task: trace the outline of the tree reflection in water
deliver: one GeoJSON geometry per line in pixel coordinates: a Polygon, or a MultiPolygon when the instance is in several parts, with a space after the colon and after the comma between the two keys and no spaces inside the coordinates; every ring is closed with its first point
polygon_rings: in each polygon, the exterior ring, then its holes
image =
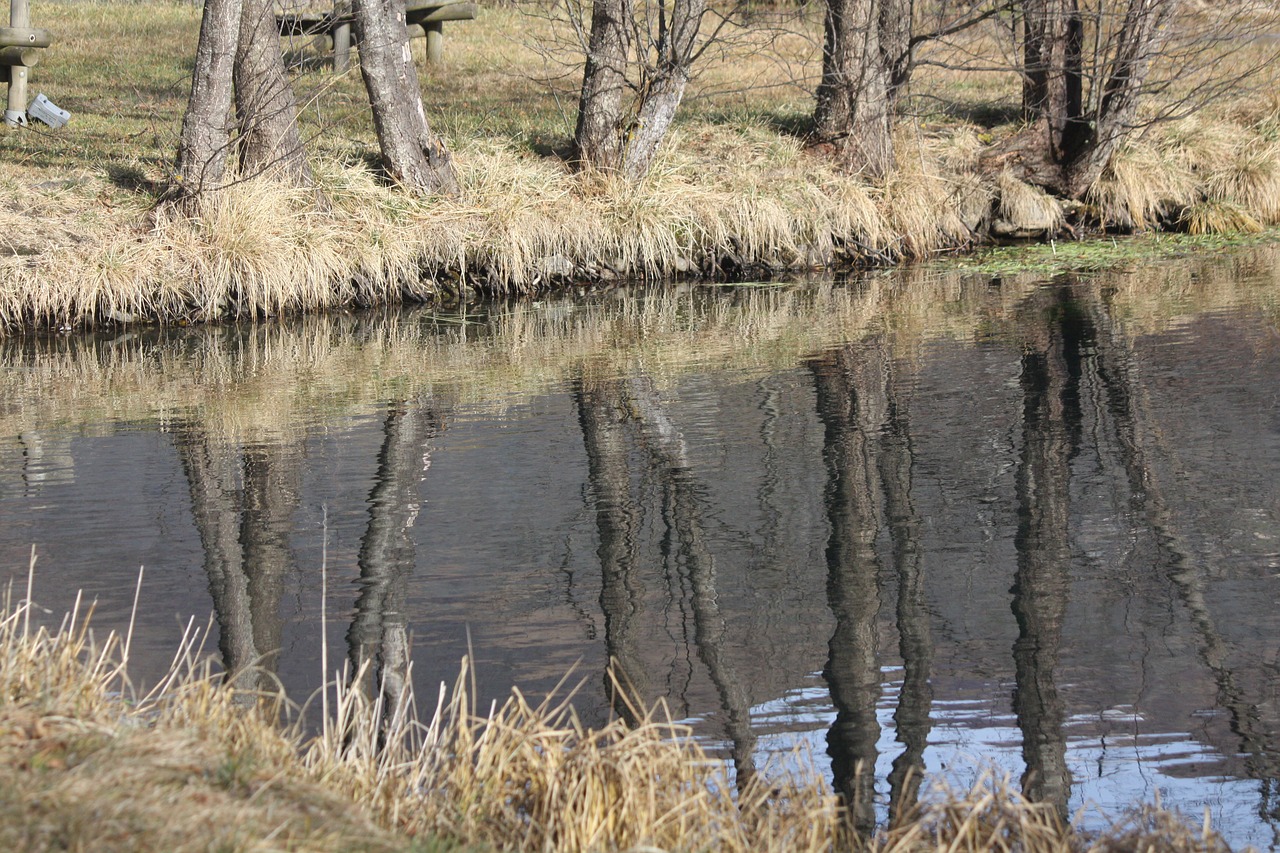
{"type": "MultiPolygon", "coordinates": [[[[1173,730],[1120,681],[1131,667],[1154,681],[1168,664],[1127,660],[1106,685],[1069,681],[1063,670],[1097,658],[1063,646],[1113,616],[1106,608],[1142,585],[1156,618],[1135,617],[1124,638],[1148,644],[1185,614],[1187,644],[1199,659],[1187,668],[1222,715],[1192,735],[1262,786],[1258,817],[1276,827],[1280,801],[1273,715],[1254,678],[1262,652],[1241,645],[1204,541],[1217,535],[1198,527],[1167,436],[1182,429],[1156,379],[1142,376],[1151,352],[1135,343],[1111,294],[1092,282],[1064,279],[1011,296],[991,343],[987,373],[972,380],[959,374],[979,360],[963,353],[956,365],[911,365],[895,355],[914,342],[882,331],[764,375],[760,442],[750,443],[751,422],[728,428],[683,422],[685,408],[669,408],[646,374],[576,377],[570,397],[585,452],[591,520],[562,535],[592,542],[565,559],[578,578],[599,574],[608,706],[633,722],[636,708],[664,694],[696,717],[694,673],[710,680],[713,725],[721,725],[742,785],[756,773],[751,686],[742,674],[762,670],[741,653],[767,644],[743,640],[742,627],[760,606],[805,623],[806,657],[788,675],[800,680],[822,666],[836,716],[826,738],[836,784],[856,829],[868,834],[887,813],[876,807],[875,767],[885,757],[878,708],[888,695],[884,665],[895,661],[885,639],[895,630],[903,677],[892,716],[899,750],[884,780],[891,823],[917,802],[933,714],[949,713],[935,699],[931,673],[956,674],[938,635],[973,643],[987,674],[1013,667],[1013,692],[1001,681],[996,702],[1011,701],[1018,729],[1007,731],[1014,767],[1020,737],[1023,791],[1066,815],[1073,783],[1090,796],[1088,767],[1071,776],[1065,726],[1112,732],[1115,723],[1085,718],[1108,703],[1151,717],[1134,737],[1173,730]],[[987,499],[996,506],[989,531],[1000,543],[971,562],[994,555],[1001,573],[980,599],[982,627],[953,629],[955,568],[929,549],[932,532],[962,530],[977,468],[1001,468],[987,499]],[[921,402],[933,382],[945,406],[963,381],[999,386],[988,421],[944,419],[921,402]],[[943,433],[972,426],[1011,436],[1001,459],[958,460],[943,433]],[[693,436],[699,428],[735,444],[720,469],[706,462],[701,442],[687,446],[677,422],[693,436]],[[1097,584],[1108,601],[1067,621],[1073,582],[1097,584]],[[660,633],[667,626],[678,648],[665,658],[660,633]],[[731,504],[713,502],[724,492],[719,476],[735,490],[731,504]],[[788,599],[755,579],[785,563],[769,579],[788,599]],[[822,585],[835,626],[827,636],[822,585]],[[1103,567],[1086,550],[1117,557],[1103,567]],[[725,505],[745,513],[725,524],[725,505]]],[[[185,473],[229,681],[252,690],[268,687],[281,644],[281,580],[296,570],[289,540],[298,507],[302,456],[282,443],[228,443],[204,420],[193,418],[169,429],[185,473]]],[[[444,426],[434,399],[380,403],[381,440],[373,486],[354,489],[368,513],[358,552],[359,585],[347,638],[350,667],[365,694],[395,709],[408,673],[410,614],[405,611],[415,563],[430,567],[412,537],[431,445],[444,426]]],[[[716,417],[749,410],[742,388],[698,375],[688,380],[697,391],[716,395],[716,417]]],[[[580,469],[565,465],[557,473],[576,497],[580,469]]],[[[755,701],[778,700],[795,682],[776,686],[755,701]]]]}
{"type": "Polygon", "coordinates": [[[727,626],[717,598],[715,560],[707,545],[703,521],[705,497],[689,465],[683,438],[668,414],[650,380],[641,374],[625,379],[579,379],[575,393],[587,456],[590,482],[595,504],[602,577],[600,604],[605,617],[605,642],[612,669],[605,679],[616,714],[634,722],[634,708],[645,698],[650,680],[635,639],[644,607],[643,564],[637,536],[643,516],[647,489],[633,489],[633,480],[657,485],[664,531],[660,555],[664,574],[680,578],[681,610],[692,613],[694,646],[719,696],[739,788],[748,784],[755,776],[754,754],[756,739],[750,723],[750,696],[725,652],[727,626]]]}
{"type": "Polygon", "coordinates": [[[1050,803],[1066,820],[1071,781],[1066,759],[1065,712],[1055,680],[1070,581],[1069,506],[1070,465],[1078,447],[1082,420],[1079,391],[1086,328],[1065,288],[1043,289],[1024,308],[1032,318],[1047,317],[1047,323],[1027,322],[1021,360],[1022,438],[1016,476],[1018,524],[1014,539],[1017,563],[1011,605],[1020,631],[1013,647],[1015,670],[1014,710],[1023,738],[1023,792],[1030,800],[1050,803]]]}
{"type": "Polygon", "coordinates": [[[189,487],[193,517],[204,552],[204,566],[219,628],[219,646],[228,679],[243,691],[270,690],[280,648],[283,622],[279,609],[284,577],[295,568],[288,541],[299,499],[299,486],[302,457],[277,443],[252,445],[243,448],[210,438],[197,424],[186,422],[175,430],[174,437],[189,487]]]}
{"type": "Polygon", "coordinates": [[[1257,703],[1250,702],[1228,660],[1230,650],[1206,601],[1206,567],[1194,557],[1178,527],[1151,456],[1169,454],[1143,412],[1143,385],[1131,337],[1125,334],[1115,316],[1113,307],[1088,282],[1078,282],[1073,289],[1095,329],[1097,376],[1106,396],[1106,411],[1113,423],[1113,431],[1128,488],[1134,530],[1146,535],[1135,535],[1124,568],[1125,576],[1146,570],[1166,575],[1194,627],[1199,659],[1213,676],[1218,706],[1226,710],[1248,775],[1260,783],[1258,819],[1272,828],[1273,846],[1280,846],[1280,771],[1275,740],[1257,703]]]}
{"type": "Polygon", "coordinates": [[[877,544],[882,532],[887,532],[893,574],[897,583],[896,616],[904,678],[894,716],[897,740],[902,746],[889,775],[890,821],[908,813],[918,798],[930,725],[932,644],[919,548],[920,522],[912,496],[913,461],[909,393],[884,337],[832,351],[811,362],[818,414],[824,428],[824,455],[828,470],[825,498],[829,527],[826,555],[828,604],[835,619],[824,672],[837,716],[827,736],[835,787],[847,806],[854,829],[867,836],[876,828],[875,776],[880,730],[876,709],[881,695],[881,673],[877,645],[883,563],[877,544]]]}
{"type": "Polygon", "coordinates": [[[367,498],[369,517],[358,555],[360,591],[356,601],[353,619],[347,634],[349,670],[366,698],[379,698],[385,731],[391,715],[401,711],[406,694],[411,650],[405,601],[417,554],[410,532],[420,508],[419,487],[430,465],[430,444],[442,428],[442,419],[426,401],[396,401],[389,404],[383,424],[383,437],[373,486],[367,498]]]}

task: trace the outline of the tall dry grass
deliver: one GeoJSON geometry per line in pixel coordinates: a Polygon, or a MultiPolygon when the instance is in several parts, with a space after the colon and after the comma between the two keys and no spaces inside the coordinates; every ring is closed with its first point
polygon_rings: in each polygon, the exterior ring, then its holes
{"type": "MultiPolygon", "coordinates": [[[[463,190],[459,199],[419,201],[385,186],[368,165],[376,146],[357,76],[323,73],[306,45],[287,45],[299,65],[304,130],[329,210],[317,210],[312,197],[249,179],[210,197],[196,218],[152,214],[176,142],[199,10],[169,3],[115,4],[68,2],[41,7],[39,23],[60,34],[35,81],[75,114],[63,132],[6,132],[0,164],[0,333],[147,320],[188,323],[413,300],[465,300],[473,290],[531,294],[572,282],[688,276],[766,277],[793,271],[924,257],[982,240],[993,217],[1027,210],[1030,189],[983,162],[1017,128],[1007,108],[1017,95],[1017,74],[959,71],[960,60],[1001,50],[995,30],[979,29],[928,48],[931,65],[920,70],[895,142],[899,171],[883,185],[870,185],[803,147],[803,132],[820,61],[821,19],[815,10],[763,10],[708,60],[651,175],[637,184],[572,172],[557,155],[572,131],[573,64],[542,49],[561,37],[544,4],[486,7],[476,21],[449,27],[447,61],[423,76],[433,120],[453,149],[463,190]]],[[[1255,95],[1223,100],[1190,118],[1153,125],[1128,143],[1088,197],[1095,222],[1115,228],[1249,229],[1280,223],[1280,101],[1255,95]]],[[[1033,218],[1054,228],[1061,218],[1038,203],[1033,218]]]]}
{"type": "MultiPolygon", "coordinates": [[[[441,297],[472,287],[500,293],[530,293],[570,281],[810,269],[840,263],[915,257],[966,242],[971,236],[954,211],[948,184],[932,170],[903,174],[889,196],[814,160],[795,143],[768,163],[750,145],[737,148],[714,165],[668,152],[653,174],[638,184],[597,176],[575,176],[559,161],[523,156],[479,143],[456,153],[464,192],[458,200],[414,200],[381,186],[367,167],[321,163],[317,169],[333,210],[318,213],[308,196],[262,181],[248,180],[209,197],[198,219],[160,218],[144,230],[137,223],[145,214],[137,209],[102,220],[37,252],[0,257],[0,327],[56,327],[154,318],[189,322],[441,297]]],[[[0,212],[0,230],[21,232],[21,217],[0,212]]]]}
{"type": "Polygon", "coordinates": [[[723,763],[710,759],[684,729],[654,708],[629,727],[618,720],[598,730],[585,729],[572,712],[571,695],[533,704],[516,690],[502,706],[473,708],[466,667],[452,690],[442,686],[433,704],[420,709],[412,693],[371,699],[352,686],[363,680],[341,672],[327,690],[319,734],[281,722],[288,703],[278,695],[245,694],[217,680],[202,653],[201,632],[189,626],[168,675],[146,693],[128,681],[129,635],[95,638],[90,626],[91,607],[78,608],[50,631],[31,604],[33,572],[19,598],[9,589],[0,612],[0,758],[10,770],[0,782],[0,842],[6,850],[431,850],[466,845],[469,849],[575,851],[644,850],[814,851],[872,849],[894,853],[926,851],[1224,850],[1225,846],[1207,823],[1198,829],[1156,808],[1139,809],[1102,835],[1085,837],[1063,824],[1052,808],[1028,802],[999,779],[985,777],[965,792],[934,791],[915,811],[871,839],[853,836],[838,801],[815,774],[768,780],[735,793],[723,763]]]}

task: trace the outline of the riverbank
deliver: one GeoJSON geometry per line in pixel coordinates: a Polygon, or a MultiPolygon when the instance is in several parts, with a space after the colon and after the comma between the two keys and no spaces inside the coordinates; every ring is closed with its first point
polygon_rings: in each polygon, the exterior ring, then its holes
{"type": "Polygon", "coordinates": [[[1195,827],[1158,808],[1142,807],[1101,835],[1081,836],[1062,823],[1052,808],[1027,802],[1006,783],[983,777],[968,792],[935,791],[893,826],[869,841],[851,838],[835,799],[814,771],[748,786],[734,798],[724,765],[707,757],[682,726],[668,722],[657,708],[630,728],[617,721],[598,732],[582,728],[562,698],[532,704],[516,690],[502,707],[478,716],[469,704],[467,672],[421,716],[410,695],[384,705],[351,687],[336,687],[320,700],[323,725],[315,736],[286,721],[297,714],[282,697],[235,689],[210,673],[199,628],[189,628],[167,676],[144,693],[128,681],[129,636],[94,640],[88,605],[66,617],[53,633],[36,626],[42,615],[11,590],[0,613],[0,757],[8,771],[0,782],[0,842],[6,850],[188,851],[203,850],[636,850],[821,851],[835,849],[1076,851],[1228,849],[1208,825],[1195,827]]]}
{"type": "Polygon", "coordinates": [[[214,195],[195,220],[153,214],[181,122],[199,9],[166,4],[113,5],[74,2],[40,7],[37,24],[55,30],[55,45],[34,73],[32,85],[74,114],[64,130],[5,130],[0,179],[0,327],[10,331],[151,320],[186,323],[413,300],[456,302],[477,293],[533,293],[571,285],[593,287],[628,279],[745,279],[914,259],[969,248],[999,234],[1032,238],[1056,234],[1068,226],[1127,230],[1254,231],[1280,222],[1280,87],[1263,80],[1193,116],[1154,125],[1124,148],[1084,205],[1066,207],[999,167],[1000,146],[1016,132],[1016,74],[990,73],[979,90],[963,74],[936,73],[930,109],[902,122],[897,140],[899,171],[882,187],[839,173],[797,134],[810,110],[821,19],[809,12],[726,45],[692,87],[690,100],[652,175],[638,184],[572,173],[558,154],[570,136],[576,80],[564,54],[545,50],[561,38],[557,23],[530,7],[484,9],[478,20],[449,27],[446,63],[423,76],[431,118],[453,149],[463,189],[458,200],[415,200],[382,185],[369,164],[376,149],[357,74],[333,77],[307,45],[294,45],[304,132],[328,209],[318,210],[312,197],[248,179],[214,195]]]}

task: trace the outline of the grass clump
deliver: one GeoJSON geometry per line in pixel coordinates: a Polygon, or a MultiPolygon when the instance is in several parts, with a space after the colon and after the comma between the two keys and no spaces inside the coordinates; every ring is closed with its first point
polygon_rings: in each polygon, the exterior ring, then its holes
{"type": "Polygon", "coordinates": [[[853,835],[839,802],[815,775],[751,784],[735,795],[722,762],[709,758],[683,728],[655,711],[593,731],[581,726],[568,699],[532,703],[516,690],[504,704],[479,715],[470,704],[466,668],[452,691],[442,687],[432,714],[420,717],[411,690],[393,697],[360,693],[361,673],[330,687],[318,735],[281,721],[288,706],[280,695],[241,692],[213,675],[201,652],[198,631],[188,629],[169,674],[143,695],[128,683],[129,636],[96,640],[79,606],[55,631],[33,626],[29,595],[15,604],[10,591],[0,615],[0,758],[11,771],[0,784],[0,843],[8,850],[552,850],[563,851],[654,850],[809,851],[864,849],[898,853],[951,850],[1047,851],[1170,849],[1193,851],[1226,849],[1207,825],[1198,832],[1160,809],[1143,808],[1103,837],[1075,834],[1050,807],[1029,803],[1002,781],[984,776],[966,793],[938,792],[871,839],[853,835]]]}

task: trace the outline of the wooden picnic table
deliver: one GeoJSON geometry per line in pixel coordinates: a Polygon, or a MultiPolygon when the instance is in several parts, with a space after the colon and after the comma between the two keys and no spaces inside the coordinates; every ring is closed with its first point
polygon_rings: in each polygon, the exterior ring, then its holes
{"type": "MultiPolygon", "coordinates": [[[[317,35],[332,37],[334,71],[345,72],[349,67],[350,49],[354,41],[354,17],[349,3],[339,3],[332,12],[287,12],[275,15],[281,35],[317,35]]],[[[469,0],[406,0],[406,30],[409,38],[422,37],[426,38],[426,57],[428,62],[439,62],[443,57],[443,23],[449,21],[471,20],[476,17],[477,5],[469,0]]]]}

